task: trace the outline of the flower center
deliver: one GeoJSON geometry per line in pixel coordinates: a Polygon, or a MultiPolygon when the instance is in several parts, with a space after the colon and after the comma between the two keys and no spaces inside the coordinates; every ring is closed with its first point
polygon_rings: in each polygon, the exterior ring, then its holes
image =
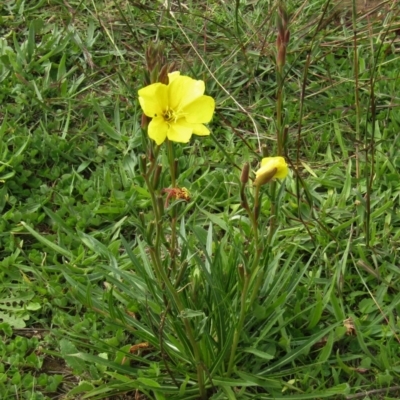
{"type": "Polygon", "coordinates": [[[163,117],[165,121],[169,123],[173,123],[177,121],[178,119],[178,114],[173,110],[168,108],[168,109],[163,112],[163,117]]]}

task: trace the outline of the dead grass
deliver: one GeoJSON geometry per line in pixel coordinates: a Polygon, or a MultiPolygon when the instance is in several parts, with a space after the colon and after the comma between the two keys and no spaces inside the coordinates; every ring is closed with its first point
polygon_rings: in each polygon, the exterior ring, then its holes
{"type": "MultiPolygon", "coordinates": [[[[379,18],[383,14],[384,10],[386,12],[393,8],[394,5],[400,1],[396,0],[388,0],[384,1],[376,0],[355,0],[357,13],[359,15],[367,16],[371,16],[379,18]]],[[[334,12],[341,14],[351,14],[353,6],[353,0],[334,0],[334,12]]]]}

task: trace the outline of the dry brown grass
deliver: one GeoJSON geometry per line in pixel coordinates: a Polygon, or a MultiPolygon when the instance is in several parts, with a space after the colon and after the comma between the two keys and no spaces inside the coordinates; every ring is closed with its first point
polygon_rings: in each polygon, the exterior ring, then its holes
{"type": "MultiPolygon", "coordinates": [[[[378,17],[384,11],[388,11],[395,3],[399,4],[399,0],[383,0],[385,1],[377,0],[355,0],[356,6],[357,14],[362,15],[368,15],[378,17]]],[[[353,0],[334,0],[334,10],[335,12],[347,14],[348,13],[352,13],[353,4],[353,0]]]]}

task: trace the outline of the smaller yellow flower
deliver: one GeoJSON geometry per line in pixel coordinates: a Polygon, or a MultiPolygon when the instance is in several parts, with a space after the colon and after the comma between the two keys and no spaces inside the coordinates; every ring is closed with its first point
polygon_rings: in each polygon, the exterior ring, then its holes
{"type": "Polygon", "coordinates": [[[283,157],[267,157],[262,159],[260,169],[256,173],[256,178],[254,181],[254,185],[259,186],[263,185],[263,184],[267,183],[276,178],[281,179],[285,178],[288,174],[288,165],[283,157]]]}

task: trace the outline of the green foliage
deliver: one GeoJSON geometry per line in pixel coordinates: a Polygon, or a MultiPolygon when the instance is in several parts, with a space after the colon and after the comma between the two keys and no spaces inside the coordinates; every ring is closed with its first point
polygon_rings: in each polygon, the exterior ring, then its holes
{"type": "MultiPolygon", "coordinates": [[[[262,144],[272,156],[276,151],[276,95],[280,80],[275,71],[276,2],[249,1],[209,2],[84,2],[41,2],[7,1],[0,8],[0,397],[24,399],[134,397],[139,393],[150,399],[197,399],[199,391],[193,347],[187,334],[188,322],[203,357],[207,395],[211,399],[298,399],[335,398],[368,392],[370,398],[398,398],[399,367],[399,273],[398,269],[400,176],[399,134],[400,118],[398,103],[400,61],[396,36],[399,26],[395,10],[386,10],[381,20],[359,14],[354,27],[351,14],[338,16],[322,1],[300,4],[288,2],[290,38],[283,71],[282,126],[289,125],[285,146],[292,173],[274,192],[264,188],[260,209],[260,237],[267,244],[259,268],[266,272],[241,329],[232,373],[227,372],[240,312],[243,271],[255,260],[253,224],[241,206],[239,175],[245,161],[257,169],[262,144]],[[178,186],[187,188],[192,196],[189,202],[171,200],[163,215],[162,264],[167,272],[172,264],[168,246],[173,230],[170,217],[176,213],[176,272],[170,272],[184,308],[179,312],[155,273],[150,250],[155,230],[151,195],[140,169],[141,155],[145,153],[146,138],[141,131],[137,91],[143,85],[144,47],[157,37],[165,42],[169,60],[186,74],[206,81],[206,92],[217,100],[217,111],[211,124],[213,134],[173,148],[178,162],[178,186]],[[276,201],[280,209],[275,232],[269,233],[271,207],[276,201]]],[[[169,156],[163,147],[158,157],[163,169],[158,188],[170,187],[169,156]]]]}
{"type": "MultiPolygon", "coordinates": [[[[3,337],[0,346],[0,356],[2,360],[2,370],[0,373],[0,393],[3,398],[9,398],[13,396],[20,395],[24,398],[47,399],[51,399],[51,394],[57,392],[63,380],[63,376],[47,369],[47,361],[44,355],[41,351],[42,346],[46,347],[48,344],[46,338],[40,340],[36,337],[32,335],[18,335],[13,338],[5,338],[3,337]],[[40,371],[45,371],[47,372],[37,373],[40,371]]],[[[10,325],[2,322],[1,331],[10,333],[10,325]]]]}

